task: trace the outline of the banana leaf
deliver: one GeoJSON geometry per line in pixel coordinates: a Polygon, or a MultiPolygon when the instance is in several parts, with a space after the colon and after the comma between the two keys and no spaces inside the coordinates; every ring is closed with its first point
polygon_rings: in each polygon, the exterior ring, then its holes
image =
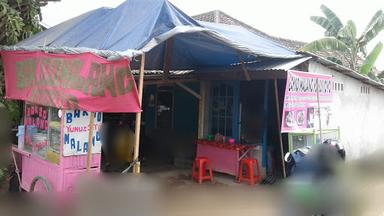
{"type": "Polygon", "coordinates": [[[327,7],[328,6],[323,5],[322,4],[320,8],[333,27],[335,28],[337,32],[343,27],[343,25],[341,21],[334,12],[327,7]]]}
{"type": "Polygon", "coordinates": [[[360,68],[359,72],[362,74],[366,75],[370,72],[374,65],[383,48],[383,45],[380,41],[369,54],[365,60],[364,61],[360,68]]]}

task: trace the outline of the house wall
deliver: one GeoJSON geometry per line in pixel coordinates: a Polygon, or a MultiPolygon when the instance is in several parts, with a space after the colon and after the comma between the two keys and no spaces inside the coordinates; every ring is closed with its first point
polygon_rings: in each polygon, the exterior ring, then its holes
{"type": "Polygon", "coordinates": [[[361,81],[345,75],[333,70],[313,61],[310,61],[308,71],[314,73],[332,75],[335,83],[339,83],[340,89],[334,91],[334,101],[332,109],[334,124],[340,127],[341,136],[341,140],[346,149],[348,159],[354,159],[359,158],[384,146],[384,91],[363,83],[361,81]]]}

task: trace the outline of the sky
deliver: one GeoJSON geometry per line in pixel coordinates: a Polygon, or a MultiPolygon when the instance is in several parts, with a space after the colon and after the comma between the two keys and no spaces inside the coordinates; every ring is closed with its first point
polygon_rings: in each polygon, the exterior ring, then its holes
{"type": "MultiPolygon", "coordinates": [[[[235,18],[248,24],[270,35],[307,42],[309,42],[322,37],[324,32],[321,27],[310,21],[310,16],[317,15],[322,15],[319,5],[324,4],[333,10],[345,24],[349,20],[353,20],[357,26],[358,34],[362,32],[376,11],[380,9],[384,10],[384,0],[289,0],[185,0],[169,0],[170,2],[190,16],[195,15],[213,10],[220,10],[235,18]]],[[[68,19],[97,8],[102,7],[116,7],[125,0],[62,0],[59,2],[51,2],[46,6],[42,8],[43,23],[51,27],[68,19]]],[[[379,41],[384,42],[384,30],[378,37],[369,44],[368,50],[372,49],[379,41]]],[[[376,67],[380,70],[384,70],[384,50],[376,63],[376,67]]]]}

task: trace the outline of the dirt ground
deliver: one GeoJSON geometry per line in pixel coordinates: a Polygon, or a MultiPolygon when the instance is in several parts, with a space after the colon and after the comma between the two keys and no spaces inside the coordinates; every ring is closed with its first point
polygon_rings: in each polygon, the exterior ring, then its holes
{"type": "Polygon", "coordinates": [[[278,199],[273,200],[275,189],[271,186],[254,185],[250,186],[245,182],[241,183],[237,183],[235,177],[226,174],[214,173],[214,182],[205,181],[201,185],[192,180],[190,170],[173,170],[173,171],[154,173],[148,175],[153,177],[161,182],[165,181],[167,198],[166,197],[165,208],[166,215],[182,216],[207,215],[279,215],[279,209],[273,206],[281,201],[278,199]]]}
{"type": "MultiPolygon", "coordinates": [[[[189,170],[174,170],[166,172],[156,172],[148,175],[158,182],[163,182],[166,193],[166,197],[164,206],[166,215],[184,216],[201,215],[281,215],[300,215],[298,214],[290,214],[286,208],[291,198],[285,194],[286,188],[282,182],[279,182],[274,185],[258,185],[250,186],[246,183],[238,184],[233,176],[218,173],[214,173],[214,183],[206,182],[199,184],[191,180],[191,174],[189,170]]],[[[378,215],[384,215],[384,207],[382,204],[382,194],[384,194],[384,179],[366,177],[360,178],[354,177],[339,178],[340,183],[330,182],[325,187],[325,193],[330,193],[326,199],[335,200],[333,204],[341,206],[348,213],[343,215],[354,215],[358,216],[363,215],[369,216],[378,215]],[[341,185],[340,189],[331,189],[336,185],[341,185]],[[335,199],[335,197],[340,198],[340,200],[335,199]]]]}
{"type": "MultiPolygon", "coordinates": [[[[284,192],[284,187],[278,183],[274,185],[255,185],[251,186],[246,183],[238,184],[233,176],[218,173],[214,173],[214,182],[206,182],[199,184],[192,180],[190,169],[174,169],[168,168],[145,173],[140,175],[128,174],[124,176],[120,174],[105,177],[101,179],[84,179],[79,182],[77,192],[64,196],[53,194],[41,199],[28,195],[27,204],[21,204],[17,201],[15,206],[8,205],[0,200],[0,214],[9,207],[9,212],[20,210],[20,206],[31,206],[30,210],[26,207],[25,212],[41,212],[41,208],[50,210],[57,208],[54,212],[72,212],[64,215],[96,216],[101,215],[143,215],[147,216],[156,215],[182,216],[209,215],[231,216],[236,215],[246,216],[265,215],[301,215],[299,214],[289,214],[286,207],[290,199],[284,192]],[[44,200],[40,203],[35,203],[44,200]]],[[[384,189],[384,181],[378,180],[374,181],[365,181],[352,186],[360,190],[353,191],[341,191],[358,205],[348,207],[353,212],[345,215],[384,215],[384,207],[381,200],[384,189]]],[[[341,182],[350,185],[347,180],[341,182]]],[[[46,214],[38,214],[42,216],[46,214]]]]}

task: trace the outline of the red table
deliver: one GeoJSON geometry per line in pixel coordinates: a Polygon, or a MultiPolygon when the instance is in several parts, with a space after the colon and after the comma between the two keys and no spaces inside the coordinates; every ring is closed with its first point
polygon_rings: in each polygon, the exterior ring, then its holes
{"type": "Polygon", "coordinates": [[[212,141],[202,140],[197,140],[197,150],[196,157],[206,157],[210,160],[213,170],[219,172],[229,174],[234,176],[238,176],[239,167],[239,163],[241,159],[245,157],[250,151],[256,147],[253,145],[248,145],[234,144],[224,143],[212,141]]]}

